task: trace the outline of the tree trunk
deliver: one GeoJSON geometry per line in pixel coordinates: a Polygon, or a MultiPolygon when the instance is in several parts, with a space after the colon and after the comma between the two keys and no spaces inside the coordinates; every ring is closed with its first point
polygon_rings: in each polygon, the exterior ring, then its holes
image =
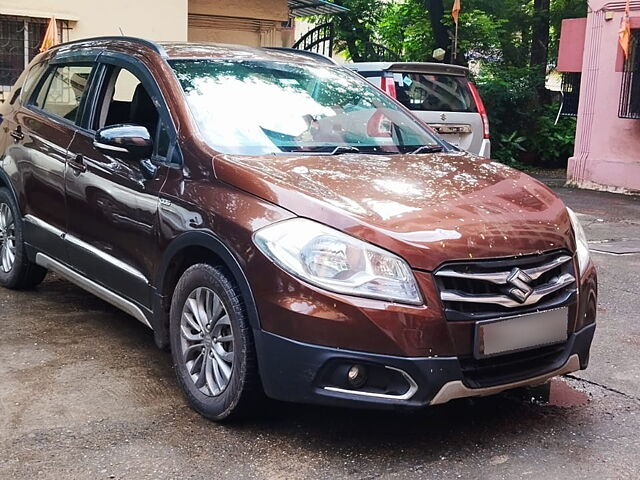
{"type": "Polygon", "coordinates": [[[547,71],[549,42],[550,34],[550,17],[549,13],[550,5],[550,0],[534,0],[534,17],[532,33],[531,48],[530,65],[537,78],[537,87],[542,103],[546,103],[547,93],[545,87],[545,83],[547,71]]]}
{"type": "Polygon", "coordinates": [[[342,39],[346,45],[349,57],[354,62],[358,62],[362,61],[362,56],[358,44],[359,35],[362,35],[362,30],[352,24],[352,19],[345,15],[339,15],[334,20],[332,34],[337,35],[336,30],[342,33],[342,39]]]}
{"type": "Polygon", "coordinates": [[[444,15],[444,7],[443,0],[423,0],[425,6],[429,12],[430,21],[433,33],[436,48],[440,48],[444,49],[446,53],[444,61],[449,64],[451,60],[451,41],[448,29],[442,22],[444,15]]]}

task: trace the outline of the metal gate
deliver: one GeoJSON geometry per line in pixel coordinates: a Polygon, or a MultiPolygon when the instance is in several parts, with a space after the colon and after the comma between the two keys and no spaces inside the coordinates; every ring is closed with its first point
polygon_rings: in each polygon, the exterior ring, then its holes
{"type": "Polygon", "coordinates": [[[330,23],[321,24],[309,31],[298,40],[293,46],[293,48],[318,53],[330,57],[333,55],[334,39],[334,24],[330,23]]]}
{"type": "MultiPolygon", "coordinates": [[[[2,96],[2,92],[9,91],[19,76],[34,56],[38,54],[49,20],[44,18],[36,18],[0,15],[0,99],[2,96]]],[[[58,30],[62,41],[64,31],[68,30],[67,22],[58,20],[58,30]]]]}
{"type": "Polygon", "coordinates": [[[364,53],[362,61],[367,62],[383,62],[400,61],[400,55],[388,48],[383,45],[376,43],[372,42],[368,42],[364,44],[364,53]]]}

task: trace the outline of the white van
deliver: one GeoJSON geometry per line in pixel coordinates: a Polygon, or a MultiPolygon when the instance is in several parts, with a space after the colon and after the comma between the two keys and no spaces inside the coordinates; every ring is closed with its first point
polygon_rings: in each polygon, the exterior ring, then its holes
{"type": "Polygon", "coordinates": [[[489,124],[485,108],[476,87],[468,78],[469,70],[461,66],[437,63],[415,62],[369,62],[365,63],[350,63],[343,65],[357,72],[411,110],[420,119],[427,123],[448,142],[471,153],[490,158],[490,143],[489,124]]]}

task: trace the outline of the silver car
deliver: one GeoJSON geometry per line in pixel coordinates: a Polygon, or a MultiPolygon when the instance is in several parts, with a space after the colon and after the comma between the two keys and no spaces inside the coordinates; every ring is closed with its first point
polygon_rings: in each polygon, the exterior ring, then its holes
{"type": "Polygon", "coordinates": [[[365,63],[349,63],[344,66],[357,72],[410,109],[420,119],[427,123],[448,142],[462,149],[484,157],[490,158],[490,143],[489,124],[485,108],[476,87],[468,78],[469,70],[461,66],[437,63],[415,62],[369,62],[365,63]]]}

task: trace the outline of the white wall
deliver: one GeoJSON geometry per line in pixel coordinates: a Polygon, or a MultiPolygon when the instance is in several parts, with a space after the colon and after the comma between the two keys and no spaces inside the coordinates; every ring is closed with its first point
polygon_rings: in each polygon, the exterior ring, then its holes
{"type": "Polygon", "coordinates": [[[120,28],[127,36],[135,36],[153,40],[168,40],[187,41],[187,0],[24,0],[20,2],[4,0],[0,0],[0,14],[48,18],[53,15],[62,20],[70,20],[72,28],[69,32],[69,40],[106,35],[120,35],[120,28]]]}

